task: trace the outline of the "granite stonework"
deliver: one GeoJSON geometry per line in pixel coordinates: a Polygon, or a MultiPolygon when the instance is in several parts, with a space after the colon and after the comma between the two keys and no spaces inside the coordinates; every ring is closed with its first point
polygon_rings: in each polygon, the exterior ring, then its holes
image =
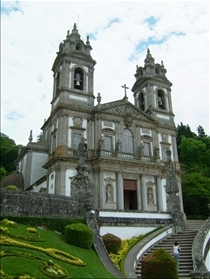
{"type": "Polygon", "coordinates": [[[184,220],[183,213],[181,210],[180,203],[180,199],[178,195],[179,190],[175,172],[174,169],[173,163],[171,159],[171,152],[172,151],[168,150],[166,151],[167,157],[167,164],[166,162],[167,168],[166,187],[166,193],[168,194],[167,201],[167,208],[168,210],[171,214],[174,220],[175,228],[179,229],[184,227],[184,220]]]}
{"type": "Polygon", "coordinates": [[[41,217],[49,217],[53,218],[57,217],[61,218],[78,217],[84,217],[84,209],[80,208],[79,203],[71,198],[64,196],[58,196],[49,194],[21,191],[15,192],[14,190],[13,192],[6,190],[1,190],[0,204],[1,216],[18,216],[41,217]]]}
{"type": "Polygon", "coordinates": [[[205,263],[207,260],[208,254],[210,250],[210,241],[209,234],[210,222],[210,218],[209,217],[204,223],[198,232],[194,240],[192,248],[192,257],[194,270],[191,274],[191,278],[210,278],[210,271],[208,271],[209,266],[208,264],[208,268],[205,263]],[[205,243],[205,248],[204,246],[205,243]],[[202,276],[200,275],[203,274],[202,276]]]}

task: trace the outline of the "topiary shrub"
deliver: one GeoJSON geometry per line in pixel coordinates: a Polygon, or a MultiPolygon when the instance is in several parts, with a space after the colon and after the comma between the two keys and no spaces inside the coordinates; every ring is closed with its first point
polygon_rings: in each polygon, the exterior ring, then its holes
{"type": "Polygon", "coordinates": [[[93,231],[87,225],[80,223],[74,223],[76,224],[72,224],[65,227],[65,234],[66,242],[73,245],[80,247],[89,249],[90,248],[92,247],[93,237],[93,231]]]}
{"type": "Polygon", "coordinates": [[[7,190],[16,191],[18,190],[17,186],[13,185],[8,185],[6,188],[7,190]]]}
{"type": "Polygon", "coordinates": [[[151,254],[143,258],[141,262],[141,279],[154,279],[163,278],[178,279],[178,275],[177,271],[176,260],[169,254],[164,250],[163,249],[159,249],[157,250],[156,250],[151,254]]]}
{"type": "Polygon", "coordinates": [[[117,254],[118,250],[120,250],[122,241],[121,240],[120,238],[112,234],[108,233],[107,234],[102,236],[102,239],[106,248],[108,252],[108,253],[112,253],[117,254]]]}

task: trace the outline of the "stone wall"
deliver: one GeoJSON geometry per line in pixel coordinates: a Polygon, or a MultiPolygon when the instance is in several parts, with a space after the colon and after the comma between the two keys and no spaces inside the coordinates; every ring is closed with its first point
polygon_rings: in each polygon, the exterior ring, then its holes
{"type": "Polygon", "coordinates": [[[69,218],[73,217],[75,218],[80,217],[84,217],[85,215],[84,209],[80,205],[79,201],[75,201],[69,197],[63,196],[58,196],[50,194],[39,193],[33,192],[26,192],[2,190],[1,192],[0,203],[1,216],[18,216],[41,217],[49,217],[54,218],[58,217],[63,218],[69,218]]]}

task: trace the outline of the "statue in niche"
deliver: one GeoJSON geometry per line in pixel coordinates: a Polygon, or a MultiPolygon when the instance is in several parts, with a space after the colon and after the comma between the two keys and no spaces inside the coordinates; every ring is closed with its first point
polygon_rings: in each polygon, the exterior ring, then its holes
{"type": "Polygon", "coordinates": [[[99,140],[99,149],[103,149],[104,147],[104,140],[102,136],[99,140]]]}
{"type": "Polygon", "coordinates": [[[154,156],[155,158],[159,158],[159,149],[156,145],[154,152],[154,156]]]}
{"type": "Polygon", "coordinates": [[[106,202],[113,202],[113,186],[110,184],[109,183],[106,187],[106,202]]]}
{"type": "Polygon", "coordinates": [[[143,156],[144,154],[144,147],[142,143],[141,143],[139,147],[139,152],[140,156],[143,156]]]}
{"type": "Polygon", "coordinates": [[[77,151],[77,158],[79,159],[78,161],[78,165],[83,165],[85,160],[87,159],[87,146],[86,139],[84,138],[82,138],[82,141],[78,144],[77,151]]]}
{"type": "Polygon", "coordinates": [[[154,204],[154,199],[153,190],[150,186],[147,190],[147,192],[148,204],[154,204]]]}
{"type": "Polygon", "coordinates": [[[116,152],[120,151],[120,147],[121,143],[119,139],[118,140],[116,143],[116,149],[115,147],[116,152]]]}

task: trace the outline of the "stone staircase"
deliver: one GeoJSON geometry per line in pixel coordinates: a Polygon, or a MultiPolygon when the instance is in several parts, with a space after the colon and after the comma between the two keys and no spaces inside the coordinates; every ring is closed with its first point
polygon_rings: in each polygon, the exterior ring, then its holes
{"type": "Polygon", "coordinates": [[[176,234],[170,236],[165,238],[148,249],[139,260],[135,271],[137,278],[141,278],[141,260],[146,256],[155,251],[153,250],[160,249],[164,249],[169,253],[171,254],[171,252],[174,242],[176,241],[180,244],[181,250],[179,264],[179,278],[190,278],[189,272],[193,270],[193,265],[191,252],[192,248],[193,241],[198,231],[204,222],[204,220],[186,220],[184,229],[176,234]]]}

